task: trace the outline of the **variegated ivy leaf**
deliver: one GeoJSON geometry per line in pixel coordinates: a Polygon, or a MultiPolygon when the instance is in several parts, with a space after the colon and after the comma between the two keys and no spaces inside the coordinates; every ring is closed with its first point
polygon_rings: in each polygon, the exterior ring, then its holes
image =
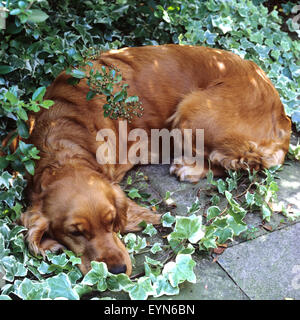
{"type": "Polygon", "coordinates": [[[155,291],[152,284],[150,279],[147,277],[140,277],[136,283],[134,283],[126,288],[125,291],[129,293],[130,298],[133,300],[145,300],[147,299],[149,295],[151,295],[155,294],[155,291]]]}
{"type": "Polygon", "coordinates": [[[157,234],[157,230],[155,228],[152,224],[147,224],[146,228],[141,232],[144,234],[146,234],[150,236],[151,237],[156,234],[157,234]]]}
{"type": "Polygon", "coordinates": [[[176,219],[174,216],[172,216],[170,212],[165,213],[162,217],[162,223],[163,227],[167,227],[171,228],[174,223],[175,223],[176,219]]]}
{"type": "Polygon", "coordinates": [[[106,279],[108,289],[115,292],[123,290],[126,291],[126,289],[130,287],[133,283],[126,274],[120,274],[114,275],[116,274],[110,274],[110,276],[106,279]]]}
{"type": "Polygon", "coordinates": [[[10,255],[11,256],[6,256],[0,261],[0,265],[1,265],[5,273],[3,279],[8,281],[11,282],[13,281],[15,277],[23,277],[27,275],[27,270],[23,264],[16,260],[16,258],[14,256],[10,255]]]}
{"type": "Polygon", "coordinates": [[[155,293],[153,296],[156,298],[165,295],[175,295],[179,294],[179,288],[180,287],[176,286],[175,287],[171,285],[167,277],[162,275],[158,275],[160,276],[156,277],[154,282],[153,283],[153,287],[155,291],[155,293]]]}
{"type": "Polygon", "coordinates": [[[91,264],[92,269],[85,275],[81,283],[87,285],[94,285],[98,283],[100,281],[107,278],[108,274],[108,270],[106,264],[102,262],[100,262],[92,261],[91,264]]]}
{"type": "Polygon", "coordinates": [[[179,284],[185,281],[188,281],[194,283],[196,282],[196,277],[194,273],[193,269],[196,264],[196,263],[189,254],[178,254],[175,262],[168,262],[164,267],[162,274],[164,276],[169,280],[172,286],[176,288],[179,284]]]}
{"type": "Polygon", "coordinates": [[[77,292],[72,287],[71,281],[65,273],[60,273],[59,275],[49,278],[46,281],[49,288],[49,297],[50,299],[63,298],[70,300],[79,300],[79,296],[77,292]]]}
{"type": "Polygon", "coordinates": [[[233,231],[230,227],[226,227],[224,228],[217,228],[215,232],[214,233],[218,238],[218,243],[222,244],[226,242],[228,239],[232,240],[234,232],[233,231]]]}
{"type": "Polygon", "coordinates": [[[189,217],[176,216],[176,222],[174,230],[168,237],[168,240],[182,240],[187,239],[192,243],[197,243],[204,235],[202,223],[202,217],[200,216],[193,215],[189,217]]]}
{"type": "Polygon", "coordinates": [[[229,216],[228,215],[227,220],[228,227],[232,229],[234,236],[239,236],[240,234],[248,229],[247,225],[244,223],[240,223],[236,222],[236,221],[233,216],[229,216]]]}
{"type": "Polygon", "coordinates": [[[152,254],[156,254],[157,252],[162,251],[162,249],[160,245],[160,243],[155,243],[150,250],[152,254]]]}
{"type": "Polygon", "coordinates": [[[39,300],[43,299],[48,298],[49,290],[49,289],[45,282],[41,282],[33,281],[27,278],[26,278],[17,286],[17,290],[14,293],[18,296],[23,300],[39,300]]]}
{"type": "Polygon", "coordinates": [[[147,245],[146,238],[138,236],[137,235],[132,233],[127,233],[123,238],[126,248],[127,249],[129,253],[137,253],[141,250],[145,248],[147,245]]]}

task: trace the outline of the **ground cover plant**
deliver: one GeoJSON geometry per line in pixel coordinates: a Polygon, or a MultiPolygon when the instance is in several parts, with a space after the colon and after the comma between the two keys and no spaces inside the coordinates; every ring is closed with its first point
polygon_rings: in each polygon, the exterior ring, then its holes
{"type": "MultiPolygon", "coordinates": [[[[177,43],[211,46],[230,50],[256,62],[268,75],[279,92],[287,114],[292,118],[295,130],[300,131],[299,101],[300,89],[300,54],[299,27],[294,18],[295,2],[289,1],[279,7],[266,8],[263,1],[238,1],[162,0],[142,2],[130,0],[50,1],[16,1],[0,1],[1,26],[5,16],[5,28],[0,30],[0,136],[3,141],[8,134],[16,130],[9,138],[6,147],[2,147],[0,162],[0,270],[4,275],[5,285],[0,290],[0,299],[70,299],[101,298],[104,291],[112,292],[125,291],[131,299],[146,299],[150,296],[156,297],[178,294],[182,281],[196,282],[193,255],[200,251],[208,252],[222,248],[235,237],[251,236],[252,228],[244,222],[246,215],[254,211],[260,212],[262,221],[268,222],[272,214],[278,188],[276,172],[282,168],[274,168],[261,173],[251,172],[228,172],[228,178],[216,180],[209,171],[206,192],[209,196],[209,204],[204,214],[199,215],[199,202],[195,202],[179,217],[165,210],[160,231],[150,225],[144,225],[143,233],[123,235],[123,239],[133,259],[142,253],[146,254],[141,271],[133,274],[131,279],[124,274],[114,275],[109,273],[104,263],[93,262],[91,271],[83,277],[76,266],[81,260],[68,250],[58,256],[48,252],[46,261],[30,254],[24,242],[24,227],[16,225],[15,221],[25,209],[24,189],[26,185],[25,173],[34,175],[34,160],[39,158],[39,152],[35,146],[20,142],[16,152],[10,151],[9,145],[16,136],[27,138],[29,134],[27,123],[29,111],[36,112],[43,108],[51,108],[53,101],[43,99],[46,88],[61,71],[67,68],[74,80],[90,79],[90,89],[87,100],[100,93],[105,94],[107,102],[103,112],[113,118],[138,116],[142,110],[137,97],[127,97],[126,87],[120,87],[117,95],[112,95],[112,86],[117,86],[121,79],[116,69],[105,75],[94,72],[87,74],[80,68],[100,50],[150,44],[177,43]],[[160,241],[153,242],[153,236],[162,234],[160,241]]],[[[160,200],[150,199],[146,191],[147,181],[142,173],[128,177],[123,188],[130,198],[155,210],[164,210],[162,204],[171,200],[173,189],[160,200]]],[[[288,156],[295,161],[299,161],[299,145],[291,148],[288,156]]],[[[298,214],[292,214],[282,206],[279,210],[289,219],[295,219],[298,214]]]]}

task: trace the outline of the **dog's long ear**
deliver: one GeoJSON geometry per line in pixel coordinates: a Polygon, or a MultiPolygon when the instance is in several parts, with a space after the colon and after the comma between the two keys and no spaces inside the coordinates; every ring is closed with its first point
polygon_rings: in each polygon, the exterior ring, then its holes
{"type": "Polygon", "coordinates": [[[127,221],[127,216],[128,204],[127,199],[124,193],[121,188],[117,185],[113,185],[114,193],[114,198],[115,206],[117,210],[117,215],[114,222],[114,231],[117,232],[119,231],[122,232],[124,231],[127,221]]]}
{"type": "Polygon", "coordinates": [[[44,217],[40,209],[40,205],[34,205],[21,215],[21,222],[28,230],[26,237],[30,251],[36,255],[40,254],[44,256],[44,251],[41,245],[41,241],[43,236],[49,227],[49,223],[48,218],[44,217]]]}

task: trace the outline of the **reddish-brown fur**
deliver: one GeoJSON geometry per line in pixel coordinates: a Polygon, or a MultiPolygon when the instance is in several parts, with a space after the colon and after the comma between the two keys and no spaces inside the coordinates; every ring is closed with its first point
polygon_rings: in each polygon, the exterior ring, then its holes
{"type": "MultiPolygon", "coordinates": [[[[113,50],[102,54],[93,64],[94,68],[111,65],[120,69],[124,82],[129,84],[128,95],[138,95],[144,109],[144,115],[128,124],[128,129],[143,128],[149,135],[152,128],[204,129],[205,145],[205,170],[184,163],[172,165],[170,171],[176,174],[181,180],[196,181],[206,176],[208,158],[216,175],[222,175],[225,169],[253,168],[258,169],[281,164],[288,149],[291,125],[285,113],[278,94],[271,82],[257,65],[230,52],[202,47],[170,45],[113,50]]],[[[99,129],[112,128],[118,135],[118,120],[104,119],[102,106],[106,100],[95,97],[90,101],[86,101],[87,85],[83,80],[76,86],[67,85],[68,76],[63,72],[47,90],[46,98],[56,101],[54,106],[35,115],[35,126],[29,141],[39,148],[41,158],[37,163],[35,174],[28,188],[31,207],[22,217],[23,224],[29,229],[27,239],[32,252],[43,254],[46,249],[55,250],[66,246],[82,256],[81,271],[86,274],[92,260],[105,261],[111,271],[131,273],[130,259],[123,244],[116,236],[116,232],[135,231],[142,220],[155,224],[159,223],[160,216],[135,204],[126,197],[117,184],[133,164],[100,165],[96,160],[96,152],[101,142],[95,140],[99,129]]],[[[129,149],[134,142],[128,142],[129,149]]]]}

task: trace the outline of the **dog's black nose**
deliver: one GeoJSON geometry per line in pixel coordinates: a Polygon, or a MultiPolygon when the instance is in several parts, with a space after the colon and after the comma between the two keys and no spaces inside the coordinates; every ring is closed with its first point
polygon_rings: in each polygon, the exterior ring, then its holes
{"type": "Polygon", "coordinates": [[[113,266],[108,269],[110,273],[116,274],[125,273],[127,269],[126,265],[124,263],[123,265],[119,265],[113,266]]]}

